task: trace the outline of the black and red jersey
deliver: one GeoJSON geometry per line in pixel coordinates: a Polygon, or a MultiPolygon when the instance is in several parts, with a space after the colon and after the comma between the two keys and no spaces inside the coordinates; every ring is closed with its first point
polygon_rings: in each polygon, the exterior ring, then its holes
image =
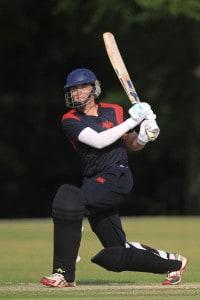
{"type": "Polygon", "coordinates": [[[78,136],[82,130],[87,127],[91,128],[97,132],[101,132],[108,129],[113,127],[123,122],[124,118],[123,108],[119,105],[115,104],[101,103],[100,102],[98,110],[98,116],[89,116],[77,110],[73,109],[63,115],[62,120],[62,125],[64,129],[66,135],[68,139],[75,149],[80,157],[83,169],[83,177],[88,178],[104,172],[111,167],[119,164],[128,165],[127,151],[123,143],[122,139],[120,139],[114,143],[102,149],[97,149],[87,145],[78,141],[78,136]]]}

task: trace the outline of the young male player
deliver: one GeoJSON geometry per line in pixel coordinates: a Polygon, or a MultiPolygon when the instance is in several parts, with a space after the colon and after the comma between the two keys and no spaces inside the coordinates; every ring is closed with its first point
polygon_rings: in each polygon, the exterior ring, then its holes
{"type": "Polygon", "coordinates": [[[124,196],[132,190],[133,182],[132,175],[128,165],[128,161],[126,147],[134,151],[141,150],[150,140],[146,130],[151,131],[158,127],[155,115],[147,103],[138,103],[129,108],[129,116],[125,121],[122,107],[116,104],[102,103],[97,99],[101,92],[100,85],[94,73],[87,69],[81,68],[73,71],[68,75],[65,86],[66,92],[66,105],[71,109],[63,115],[62,124],[66,136],[80,157],[83,171],[83,183],[81,188],[66,184],[59,187],[53,202],[54,242],[53,273],[41,279],[41,284],[52,287],[75,287],[75,272],[76,260],[80,244],[82,223],[83,217],[87,216],[92,229],[104,247],[91,261],[109,270],[119,272],[128,270],[164,274],[168,274],[163,283],[165,285],[174,285],[181,282],[181,275],[188,261],[183,256],[151,248],[137,242],[131,243],[127,242],[118,212],[118,206],[123,202],[124,196]],[[138,133],[133,129],[140,124],[138,133]]]}

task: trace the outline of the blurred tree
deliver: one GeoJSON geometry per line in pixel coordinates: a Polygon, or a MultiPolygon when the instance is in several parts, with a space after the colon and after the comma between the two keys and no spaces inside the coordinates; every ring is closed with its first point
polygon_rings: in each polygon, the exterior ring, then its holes
{"type": "Polygon", "coordinates": [[[134,202],[133,213],[200,213],[200,160],[199,156],[200,148],[199,134],[200,126],[198,113],[200,105],[198,101],[199,85],[199,62],[200,4],[198,0],[126,0],[88,0],[84,2],[80,0],[52,0],[48,1],[30,0],[7,1],[0,0],[0,48],[1,78],[0,82],[1,140],[0,153],[3,158],[1,170],[3,187],[1,198],[5,200],[5,208],[10,216],[22,216],[26,215],[41,216],[50,211],[50,203],[57,186],[66,181],[79,184],[78,175],[79,175],[78,162],[62,136],[59,121],[64,109],[63,93],[62,88],[66,74],[74,68],[85,65],[96,72],[102,84],[107,99],[115,102],[125,98],[106,56],[102,40],[102,32],[111,31],[116,34],[124,58],[131,73],[135,75],[133,79],[141,98],[149,99],[158,114],[158,120],[161,126],[161,136],[156,145],[151,145],[141,153],[130,155],[131,162],[137,170],[135,176],[137,182],[136,195],[140,201],[134,202]],[[147,188],[143,189],[143,181],[147,184],[147,188]]]}
{"type": "MultiPolygon", "coordinates": [[[[199,116],[200,102],[198,101],[199,95],[199,77],[195,70],[199,70],[200,54],[199,38],[200,28],[200,4],[199,0],[194,0],[190,1],[184,0],[128,0],[125,2],[122,0],[115,0],[105,1],[87,1],[85,8],[87,11],[88,21],[84,23],[82,29],[85,34],[91,32],[109,30],[116,32],[121,39],[123,45],[127,43],[129,48],[129,58],[131,53],[134,53],[135,43],[143,55],[136,55],[153,67],[145,66],[141,68],[142,63],[138,64],[141,71],[141,77],[145,83],[142,90],[144,94],[152,97],[155,101],[159,110],[160,122],[164,129],[167,126],[174,127],[169,132],[168,136],[164,136],[162,146],[158,147],[161,156],[168,148],[168,160],[173,160],[172,173],[176,174],[177,178],[174,176],[169,185],[165,184],[165,190],[161,189],[161,194],[168,194],[171,189],[171,200],[176,203],[179,201],[179,211],[191,213],[200,212],[200,151],[199,134],[200,128],[199,121],[199,116]],[[136,37],[136,33],[145,37],[145,42],[138,45],[138,37],[136,37]],[[177,195],[175,191],[177,184],[182,186],[182,192],[177,195]],[[192,100],[191,104],[190,115],[188,112],[188,99],[192,100]],[[148,53],[143,50],[143,47],[148,48],[151,58],[147,58],[148,53]],[[146,70],[151,70],[149,76],[145,76],[146,70]],[[179,168],[179,172],[174,172],[173,168],[179,168]],[[159,105],[159,99],[162,99],[162,106],[159,105]],[[182,180],[180,180],[179,176],[182,176],[182,180]],[[146,36],[143,31],[147,32],[146,36]],[[151,41],[149,45],[147,41],[151,41]],[[159,45],[158,42],[163,44],[159,45]]],[[[80,11],[80,1],[74,2],[62,0],[58,2],[56,11],[59,15],[60,11],[73,21],[74,15],[69,8],[73,5],[73,12],[80,11]]],[[[133,63],[129,63],[128,67],[132,70],[133,63]]],[[[133,59],[136,56],[132,54],[133,59]]]]}

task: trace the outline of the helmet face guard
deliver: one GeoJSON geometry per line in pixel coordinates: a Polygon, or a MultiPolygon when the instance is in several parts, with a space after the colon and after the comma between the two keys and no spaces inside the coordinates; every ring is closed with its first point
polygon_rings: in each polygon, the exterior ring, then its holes
{"type": "Polygon", "coordinates": [[[72,108],[81,107],[85,105],[90,101],[91,101],[91,96],[93,95],[95,99],[99,96],[101,92],[100,83],[97,79],[95,74],[91,71],[87,69],[83,68],[79,69],[77,69],[71,72],[67,77],[66,83],[64,87],[66,91],[65,96],[66,106],[72,108]],[[70,89],[73,87],[80,85],[84,85],[85,84],[90,84],[94,87],[93,88],[91,92],[84,101],[75,101],[71,95],[70,89]]]}

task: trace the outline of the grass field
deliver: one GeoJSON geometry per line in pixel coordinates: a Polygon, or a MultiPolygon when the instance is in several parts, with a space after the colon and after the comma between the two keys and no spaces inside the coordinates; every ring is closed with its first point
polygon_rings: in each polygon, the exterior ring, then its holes
{"type": "Polygon", "coordinates": [[[181,299],[200,299],[200,256],[199,252],[200,246],[200,218],[196,217],[183,217],[179,218],[173,217],[139,217],[137,218],[123,218],[123,224],[129,241],[139,241],[159,249],[163,249],[173,252],[179,252],[188,257],[189,261],[187,270],[183,276],[183,281],[181,285],[173,287],[165,287],[160,284],[165,276],[151,274],[130,272],[116,273],[107,271],[91,263],[90,258],[94,255],[102,248],[95,236],[91,231],[87,221],[84,222],[84,229],[82,242],[80,250],[81,261],[77,265],[77,288],[54,289],[43,287],[38,283],[40,277],[51,273],[52,249],[52,225],[51,220],[44,219],[38,220],[4,220],[0,221],[0,299],[89,299],[146,299],[150,300],[181,299]]]}

